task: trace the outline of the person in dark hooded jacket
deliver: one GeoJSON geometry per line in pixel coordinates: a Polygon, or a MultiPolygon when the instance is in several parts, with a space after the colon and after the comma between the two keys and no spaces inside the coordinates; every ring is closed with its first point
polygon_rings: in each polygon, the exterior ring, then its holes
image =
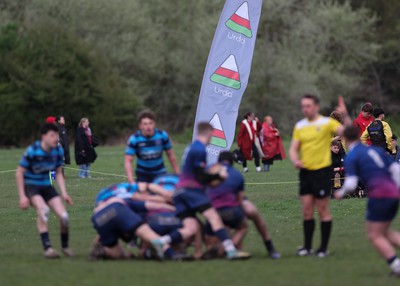
{"type": "Polygon", "coordinates": [[[65,126],[65,120],[64,116],[60,115],[59,114],[56,118],[56,124],[59,129],[59,143],[63,149],[64,151],[64,162],[66,165],[70,165],[71,163],[70,156],[70,152],[69,143],[68,134],[67,130],[65,126]]]}
{"type": "Polygon", "coordinates": [[[79,172],[78,174],[80,178],[90,178],[90,164],[96,160],[97,156],[96,152],[94,148],[94,139],[90,128],[89,127],[89,122],[88,118],[82,118],[77,129],[75,143],[75,160],[77,165],[79,165],[79,172]]]}

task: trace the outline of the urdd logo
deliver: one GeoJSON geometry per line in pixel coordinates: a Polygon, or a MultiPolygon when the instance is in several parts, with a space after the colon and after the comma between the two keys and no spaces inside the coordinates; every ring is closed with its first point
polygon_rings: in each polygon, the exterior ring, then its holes
{"type": "Polygon", "coordinates": [[[249,19],[248,4],[247,2],[244,2],[228,20],[225,25],[230,29],[247,37],[250,38],[252,37],[252,33],[249,19]]]}
{"type": "Polygon", "coordinates": [[[214,73],[211,77],[211,81],[237,90],[241,87],[239,71],[236,62],[235,56],[231,54],[214,73]]]}
{"type": "Polygon", "coordinates": [[[210,144],[218,147],[225,148],[227,147],[227,143],[224,131],[222,127],[222,126],[219,115],[216,112],[209,123],[214,127],[214,131],[213,131],[211,140],[210,144]]]}

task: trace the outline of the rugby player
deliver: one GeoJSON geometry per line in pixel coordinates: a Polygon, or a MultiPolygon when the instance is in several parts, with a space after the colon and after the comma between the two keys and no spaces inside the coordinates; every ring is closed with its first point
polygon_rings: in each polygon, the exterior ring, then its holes
{"type": "Polygon", "coordinates": [[[393,274],[400,277],[400,260],[397,256],[394,247],[400,248],[400,233],[389,228],[396,215],[398,210],[400,196],[399,192],[400,182],[400,166],[389,157],[382,148],[364,146],[359,140],[359,130],[353,126],[345,129],[344,135],[349,152],[345,160],[345,166],[346,178],[342,188],[335,192],[335,197],[340,200],[348,193],[352,192],[356,189],[359,178],[364,182],[369,190],[366,217],[366,228],[369,241],[389,265],[393,274]]]}
{"type": "Polygon", "coordinates": [[[59,137],[59,131],[57,125],[46,123],[41,128],[41,140],[35,142],[26,149],[19,163],[16,173],[16,180],[19,196],[19,205],[21,209],[28,209],[31,204],[36,209],[37,215],[37,226],[44,250],[44,256],[47,258],[58,258],[59,254],[52,247],[49,236],[48,229],[48,224],[50,209],[53,210],[60,221],[60,225],[62,253],[68,257],[73,256],[73,253],[68,244],[69,238],[69,218],[63,200],[70,205],[73,205],[73,201],[68,195],[62,171],[64,156],[63,149],[58,145],[59,137]],[[56,169],[56,181],[61,192],[62,200],[50,181],[49,172],[56,169]]]}
{"type": "MultiPolygon", "coordinates": [[[[331,155],[330,146],[333,135],[342,135],[344,128],[338,121],[328,117],[324,117],[320,115],[320,101],[318,96],[311,94],[306,94],[302,96],[301,105],[302,111],[305,118],[296,123],[294,128],[292,141],[290,149],[290,157],[294,167],[300,170],[300,197],[303,215],[304,241],[304,245],[297,250],[297,255],[302,256],[307,256],[313,253],[312,246],[313,233],[315,228],[314,213],[314,208],[316,207],[320,216],[321,226],[321,243],[319,248],[316,253],[318,257],[322,258],[327,256],[328,252],[328,245],[332,227],[332,218],[329,207],[331,183],[331,155]]],[[[351,124],[343,98],[339,96],[339,103],[336,111],[342,114],[346,125],[351,124]]]]}
{"type": "Polygon", "coordinates": [[[224,227],[223,223],[217,212],[212,206],[205,192],[206,187],[211,181],[224,179],[228,176],[226,171],[223,167],[218,174],[209,174],[206,170],[207,163],[206,162],[207,155],[206,148],[210,141],[212,136],[213,128],[209,123],[202,122],[197,125],[197,134],[196,139],[185,151],[183,158],[183,162],[182,173],[173,198],[174,204],[177,210],[177,215],[182,219],[184,227],[178,231],[172,233],[161,238],[164,243],[178,243],[194,235],[197,230],[197,226],[196,213],[201,213],[211,225],[213,232],[222,244],[226,253],[227,259],[246,259],[251,256],[247,253],[238,251],[229,236],[227,231],[224,227]]]}
{"type": "Polygon", "coordinates": [[[129,183],[133,184],[134,180],[133,178],[132,165],[134,157],[137,156],[136,172],[136,180],[139,184],[140,191],[144,191],[147,189],[147,185],[153,181],[158,176],[166,173],[166,170],[163,159],[163,151],[165,151],[169,160],[173,170],[177,174],[181,173],[168,135],[165,131],[156,128],[156,116],[150,111],[146,110],[139,113],[138,118],[139,130],[129,138],[125,153],[125,160],[124,164],[129,183]]]}
{"type": "Polygon", "coordinates": [[[150,243],[157,253],[159,259],[164,259],[164,251],[167,256],[172,258],[175,254],[167,244],[161,242],[158,235],[144,222],[140,214],[144,214],[148,211],[162,208],[171,211],[176,210],[172,206],[159,202],[157,198],[153,199],[138,192],[138,184],[120,183],[106,187],[99,192],[96,198],[96,203],[92,219],[93,225],[98,234],[98,239],[94,240],[94,245],[90,255],[91,259],[107,258],[114,259],[121,259],[130,257],[123,249],[119,243],[119,239],[128,242],[132,241],[136,236],[150,243]]]}

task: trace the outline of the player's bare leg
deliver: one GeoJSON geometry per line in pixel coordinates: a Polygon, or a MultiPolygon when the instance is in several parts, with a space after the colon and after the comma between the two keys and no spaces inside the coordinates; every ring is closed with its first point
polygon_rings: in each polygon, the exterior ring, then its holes
{"type": "Polygon", "coordinates": [[[235,232],[232,237],[232,240],[235,245],[238,249],[242,249],[243,243],[243,241],[247,233],[248,229],[248,225],[245,219],[243,221],[239,227],[235,232]]]}
{"type": "Polygon", "coordinates": [[[72,257],[73,253],[68,244],[69,240],[69,217],[65,207],[60,197],[58,196],[50,200],[48,203],[50,207],[54,212],[59,219],[60,221],[60,234],[62,250],[63,254],[68,257],[72,257]]]}
{"type": "Polygon", "coordinates": [[[400,248],[400,232],[390,229],[387,232],[387,236],[390,241],[395,247],[400,248]]]}
{"type": "Polygon", "coordinates": [[[214,208],[209,208],[202,213],[207,220],[209,222],[214,233],[218,238],[221,242],[225,250],[228,259],[246,259],[250,258],[250,254],[243,252],[237,250],[233,242],[230,238],[218,213],[214,208]]]}
{"type": "Polygon", "coordinates": [[[47,258],[59,258],[58,254],[51,246],[48,231],[48,221],[50,209],[49,208],[42,197],[38,195],[36,195],[31,198],[31,202],[35,209],[37,213],[37,226],[42,242],[44,250],[44,256],[47,258]]]}
{"type": "Polygon", "coordinates": [[[248,200],[244,200],[242,203],[242,207],[248,219],[252,220],[257,230],[261,236],[264,242],[266,248],[271,258],[276,259],[278,259],[282,256],[275,249],[270,235],[268,229],[266,222],[257,208],[252,202],[248,200]]]}

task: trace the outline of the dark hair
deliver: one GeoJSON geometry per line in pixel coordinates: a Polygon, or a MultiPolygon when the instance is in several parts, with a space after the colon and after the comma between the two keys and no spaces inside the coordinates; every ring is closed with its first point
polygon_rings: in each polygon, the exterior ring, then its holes
{"type": "Polygon", "coordinates": [[[151,120],[156,121],[156,115],[150,110],[144,110],[142,111],[138,114],[137,119],[138,123],[140,123],[143,119],[147,118],[151,120]]]}
{"type": "Polygon", "coordinates": [[[397,141],[398,139],[398,138],[394,133],[392,136],[392,139],[397,141]]]}
{"type": "Polygon", "coordinates": [[[234,159],[234,157],[232,153],[228,151],[224,151],[220,153],[218,158],[218,162],[220,163],[225,162],[229,164],[229,165],[233,165],[234,159]]]}
{"type": "Polygon", "coordinates": [[[254,113],[252,112],[246,112],[243,117],[245,119],[246,119],[252,114],[254,113]]]}
{"type": "Polygon", "coordinates": [[[60,120],[60,119],[64,117],[63,115],[58,115],[57,114],[56,119],[57,124],[60,120]]]}
{"type": "Polygon", "coordinates": [[[343,124],[344,120],[343,119],[343,115],[340,113],[336,111],[333,111],[330,115],[331,118],[336,120],[342,124],[343,124]]]}
{"type": "Polygon", "coordinates": [[[331,146],[335,146],[341,148],[342,146],[340,141],[338,140],[334,140],[331,142],[331,146]]]}
{"type": "Polygon", "coordinates": [[[59,128],[54,124],[49,123],[45,123],[45,124],[41,126],[40,130],[40,134],[43,135],[47,134],[49,131],[53,131],[58,133],[59,132],[59,128]]]}
{"type": "Polygon", "coordinates": [[[307,93],[303,95],[302,98],[303,99],[309,99],[313,100],[314,104],[318,105],[320,104],[320,100],[319,96],[312,94],[307,93]]]}
{"type": "Polygon", "coordinates": [[[376,118],[380,116],[381,114],[385,114],[384,110],[380,108],[375,108],[373,111],[373,116],[376,118]]]}
{"type": "Polygon", "coordinates": [[[197,133],[198,135],[202,135],[206,133],[214,130],[213,126],[210,123],[206,122],[200,122],[199,124],[198,122],[197,129],[197,133]]]}
{"type": "Polygon", "coordinates": [[[359,128],[356,126],[347,126],[345,129],[343,134],[346,141],[357,141],[359,138],[359,128]]]}
{"type": "Polygon", "coordinates": [[[368,102],[369,103],[366,103],[363,105],[361,110],[364,112],[366,112],[370,114],[372,114],[373,110],[373,108],[372,104],[368,102]]]}

